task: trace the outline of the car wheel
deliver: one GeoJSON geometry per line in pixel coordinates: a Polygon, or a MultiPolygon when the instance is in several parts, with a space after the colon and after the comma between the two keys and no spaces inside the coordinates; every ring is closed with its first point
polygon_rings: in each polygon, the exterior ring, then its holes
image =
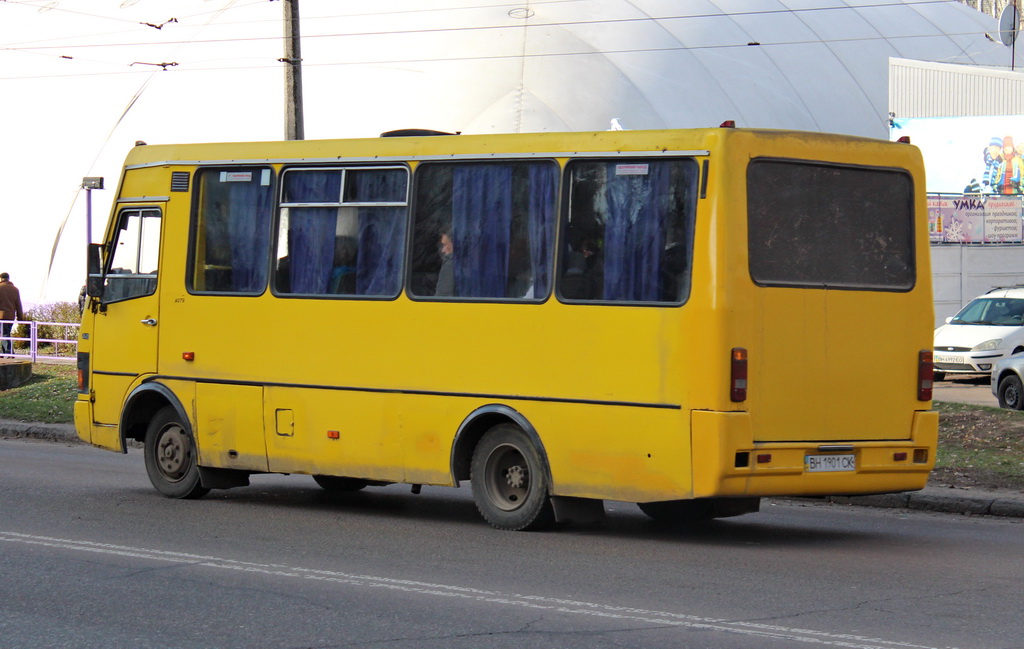
{"type": "Polygon", "coordinates": [[[1019,377],[1013,373],[1000,380],[998,391],[999,405],[1004,408],[1016,410],[1024,410],[1024,385],[1019,377]]]}

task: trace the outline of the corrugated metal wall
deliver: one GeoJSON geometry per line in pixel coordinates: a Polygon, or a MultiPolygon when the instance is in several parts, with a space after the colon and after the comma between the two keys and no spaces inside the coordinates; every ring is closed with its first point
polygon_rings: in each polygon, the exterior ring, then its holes
{"type": "MultiPolygon", "coordinates": [[[[889,98],[890,111],[896,118],[1008,115],[1024,115],[1024,72],[995,70],[983,68],[899,59],[890,59],[889,98]]],[[[1007,48],[1007,65],[1010,61],[1011,48],[1007,48]]],[[[1024,38],[1019,45],[1024,48],[1024,38]]]]}

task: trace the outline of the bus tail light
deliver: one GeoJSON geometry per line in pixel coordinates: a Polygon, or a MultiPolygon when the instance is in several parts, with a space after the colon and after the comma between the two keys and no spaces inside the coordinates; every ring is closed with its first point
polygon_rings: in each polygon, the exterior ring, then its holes
{"type": "Polygon", "coordinates": [[[89,393],[89,387],[88,383],[89,375],[89,353],[85,352],[78,352],[77,357],[77,389],[78,393],[83,394],[89,393]]]}
{"type": "Polygon", "coordinates": [[[922,350],[919,352],[918,373],[918,400],[923,401],[930,401],[933,397],[933,381],[934,375],[933,350],[922,350]]]}
{"type": "Polygon", "coordinates": [[[730,397],[733,402],[741,402],[746,400],[747,396],[747,382],[748,372],[747,349],[738,347],[731,350],[731,360],[730,383],[731,393],[730,397]]]}

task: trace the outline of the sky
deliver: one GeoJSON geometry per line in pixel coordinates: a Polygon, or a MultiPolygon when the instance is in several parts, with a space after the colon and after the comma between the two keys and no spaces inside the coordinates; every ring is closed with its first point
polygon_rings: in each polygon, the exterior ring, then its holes
{"type": "MultiPolygon", "coordinates": [[[[284,140],[284,3],[279,0],[0,0],[0,272],[8,271],[27,305],[76,300],[85,276],[87,199],[92,204],[91,242],[100,242],[116,193],[123,159],[138,140],[152,144],[284,140]],[[81,189],[84,177],[104,177],[106,189],[87,192],[81,189]]],[[[373,3],[301,0],[305,139],[375,137],[383,132],[406,127],[468,132],[508,131],[509,115],[492,116],[485,109],[520,71],[521,37],[522,18],[506,0],[450,0],[441,8],[424,8],[415,0],[373,3]],[[479,31],[450,27],[469,23],[489,26],[479,31]],[[465,57],[473,49],[487,48],[488,57],[465,57]],[[455,101],[472,84],[472,99],[455,101]]],[[[550,4],[572,4],[572,0],[545,0],[550,4]]]]}
{"type": "Polygon", "coordinates": [[[155,143],[281,139],[283,135],[283,71],[277,59],[283,57],[283,3],[245,0],[72,0],[28,2],[0,1],[0,96],[4,101],[0,125],[0,271],[9,272],[26,305],[76,300],[85,275],[86,193],[80,189],[83,177],[104,176],[106,189],[90,191],[93,214],[92,242],[100,240],[114,198],[124,157],[137,140],[155,143]],[[49,259],[57,241],[52,271],[49,259]],[[177,61],[177,66],[150,65],[177,61]]]}
{"type": "MultiPolygon", "coordinates": [[[[0,271],[9,272],[26,305],[76,300],[85,275],[87,195],[92,205],[92,242],[100,241],[115,195],[124,158],[137,141],[164,143],[283,140],[284,136],[283,2],[271,0],[0,0],[0,96],[3,102],[0,124],[0,271]],[[105,190],[82,191],[83,177],[104,177],[105,190]]],[[[420,126],[386,111],[360,106],[360,119],[346,119],[346,107],[368,102],[357,90],[370,84],[389,88],[372,99],[396,107],[398,93],[414,90],[424,70],[402,62],[422,45],[415,36],[401,39],[375,38],[371,49],[365,39],[342,34],[374,29],[382,15],[360,4],[325,0],[301,0],[305,138],[374,137],[387,130],[420,126]],[[361,61],[395,60],[383,65],[361,61]]],[[[446,17],[407,11],[386,19],[399,30],[427,26],[446,17]]],[[[460,44],[449,36],[448,43],[433,42],[435,47],[454,49],[460,44]]],[[[406,101],[401,114],[417,114],[417,107],[406,101]]]]}

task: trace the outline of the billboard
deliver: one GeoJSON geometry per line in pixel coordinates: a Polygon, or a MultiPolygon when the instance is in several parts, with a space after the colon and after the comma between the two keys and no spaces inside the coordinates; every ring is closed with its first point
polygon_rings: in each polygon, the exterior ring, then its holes
{"type": "Polygon", "coordinates": [[[932,196],[928,197],[929,233],[931,243],[1022,243],[1022,196],[976,196],[965,195],[961,196],[932,196]]]}
{"type": "Polygon", "coordinates": [[[912,143],[921,149],[924,158],[928,193],[996,194],[1006,196],[1024,195],[1024,115],[988,116],[892,119],[891,139],[909,135],[912,143]]]}

